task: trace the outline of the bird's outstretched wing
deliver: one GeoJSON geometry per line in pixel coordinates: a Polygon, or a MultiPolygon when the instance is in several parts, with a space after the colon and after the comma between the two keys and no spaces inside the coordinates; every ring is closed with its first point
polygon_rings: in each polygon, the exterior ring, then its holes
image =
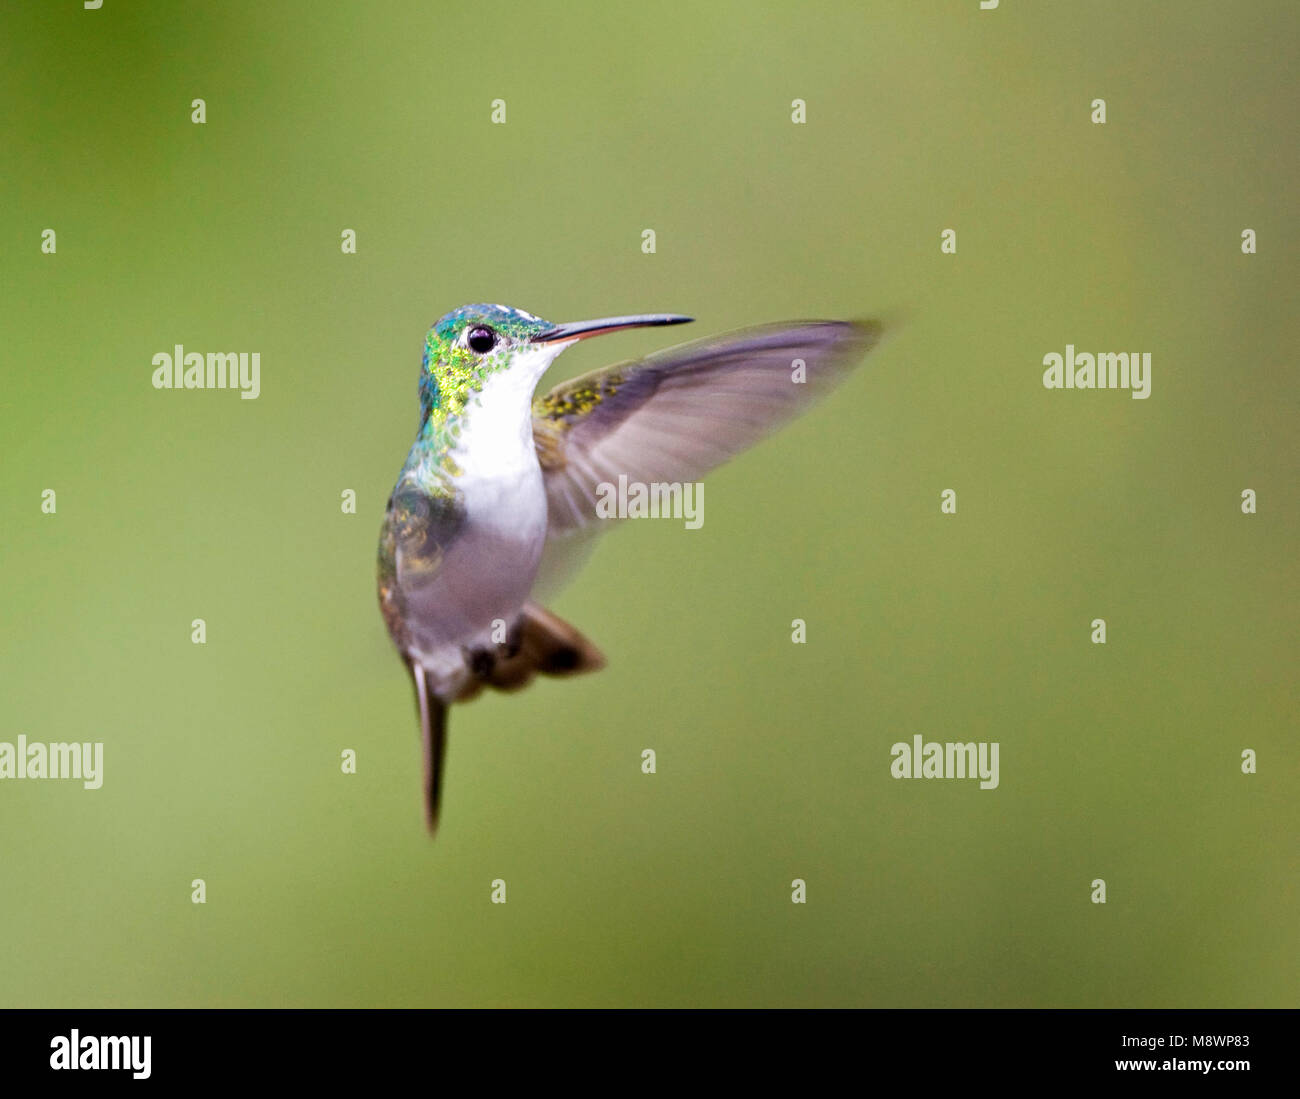
{"type": "Polygon", "coordinates": [[[678,346],[639,360],[601,369],[563,383],[533,402],[534,439],[543,473],[549,508],[548,542],[540,585],[553,586],[566,571],[566,558],[579,557],[587,537],[607,526],[597,515],[598,485],[616,485],[621,474],[631,482],[667,484],[694,481],[790,419],[840,381],[879,340],[883,328],[876,322],[807,321],[763,326],[678,346]]]}

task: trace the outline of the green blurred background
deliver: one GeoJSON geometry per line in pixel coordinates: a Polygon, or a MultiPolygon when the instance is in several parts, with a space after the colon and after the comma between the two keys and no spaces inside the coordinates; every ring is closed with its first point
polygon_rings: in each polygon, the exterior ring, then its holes
{"type": "MultiPolygon", "coordinates": [[[[2,739],[104,741],[105,783],[0,783],[0,1002],[6,1006],[458,1005],[1294,1006],[1298,999],[1296,688],[1297,407],[1294,83],[1300,15],[1294,3],[901,3],[106,3],[96,12],[75,3],[6,6],[0,26],[1,599],[2,739]],[[451,307],[501,300],[558,320],[640,311],[689,311],[695,335],[801,316],[901,315],[895,336],[827,403],[709,479],[704,528],[637,522],[613,533],[554,607],[604,648],[602,674],[484,699],[453,711],[443,831],[432,844],[421,829],[414,701],[375,606],[374,552],[385,499],[415,433],[417,364],[425,328],[451,307]],[[1001,787],[891,779],[889,745],[913,737],[1001,743],[1001,787]],[[1044,390],[1041,359],[1065,348],[1153,352],[1153,396],[1044,390]],[[154,391],[151,356],[176,344],[203,351],[260,351],[263,393],[154,391]],[[1089,643],[1092,618],[1108,620],[1108,645],[1089,643]],[[958,491],[958,515],[940,516],[942,489],[958,491]],[[1258,492],[1259,515],[1240,514],[1241,489],[1258,492]],[[1258,751],[1259,774],[1240,774],[1241,749],[1258,751]],[[940,254],[942,229],[958,230],[958,255],[940,254]],[[1259,254],[1241,255],[1241,229],[1257,230],[1259,254]],[[358,255],[340,254],[342,229],[357,230],[358,255]],[[194,617],[207,619],[207,646],[189,642],[194,617]],[[488,902],[494,878],[508,881],[508,904],[488,902]],[[1107,99],[1108,124],[1089,122],[1093,98],[1107,99]],[[644,747],[657,749],[658,775],[640,773],[644,747]],[[57,230],[58,254],[40,254],[42,229],[57,230]],[[40,514],[44,488],[58,491],[58,515],[40,514]],[[794,617],[808,621],[808,644],[790,644],[794,617]],[[807,124],[791,125],[791,99],[807,100],[807,124]]],[[[551,380],[671,343],[678,333],[639,332],[583,345],[562,357],[551,380]]]]}

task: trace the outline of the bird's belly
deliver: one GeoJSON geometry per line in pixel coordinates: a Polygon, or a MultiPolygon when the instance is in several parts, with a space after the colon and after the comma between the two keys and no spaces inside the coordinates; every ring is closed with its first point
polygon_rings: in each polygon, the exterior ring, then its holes
{"type": "Polygon", "coordinates": [[[512,627],[534,584],[546,536],[547,506],[539,469],[534,475],[503,477],[465,478],[457,484],[465,506],[465,520],[453,543],[448,547],[435,575],[426,582],[403,590],[406,623],[413,653],[430,668],[457,662],[462,650],[483,647],[493,642],[493,633],[512,627]]]}

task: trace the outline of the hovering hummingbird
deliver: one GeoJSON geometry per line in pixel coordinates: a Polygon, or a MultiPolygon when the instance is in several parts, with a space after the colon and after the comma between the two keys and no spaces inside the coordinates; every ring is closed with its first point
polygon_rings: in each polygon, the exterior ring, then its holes
{"type": "Polygon", "coordinates": [[[691,317],[654,313],[559,325],[502,304],[466,305],[444,316],[426,334],[419,385],[420,427],[387,506],[378,552],[378,598],[386,625],[413,678],[423,745],[425,812],[430,833],[437,829],[449,704],[470,699],[485,687],[513,691],[537,674],[568,676],[602,668],[603,655],[583,634],[540,605],[538,592],[572,571],[604,524],[595,510],[599,487],[626,479],[644,484],[691,482],[753,443],[839,381],[878,340],[882,328],[875,322],[808,321],[757,327],[685,345],[586,374],[535,398],[534,390],[555,357],[581,339],[625,329],[686,323],[691,317]]]}

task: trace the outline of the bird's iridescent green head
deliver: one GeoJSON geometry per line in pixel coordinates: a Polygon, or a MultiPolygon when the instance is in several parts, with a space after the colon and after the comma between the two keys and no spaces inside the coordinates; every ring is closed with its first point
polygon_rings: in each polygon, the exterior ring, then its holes
{"type": "Polygon", "coordinates": [[[427,416],[437,417],[460,413],[471,395],[481,390],[488,377],[498,372],[523,365],[534,384],[555,356],[578,339],[625,328],[684,323],[691,318],[669,314],[658,314],[616,317],[584,322],[555,324],[522,310],[498,304],[472,304],[455,309],[436,322],[426,335],[420,383],[421,403],[427,416]]]}
{"type": "Polygon", "coordinates": [[[498,304],[473,304],[459,307],[441,318],[428,333],[427,350],[457,348],[481,355],[489,354],[496,350],[530,342],[536,336],[557,327],[549,322],[522,310],[498,304]]]}
{"type": "Polygon", "coordinates": [[[517,349],[529,346],[532,337],[555,326],[524,311],[497,304],[464,305],[445,315],[429,329],[425,339],[420,385],[421,403],[427,411],[447,410],[454,413],[460,411],[469,393],[479,390],[488,376],[512,365],[517,349]]]}

